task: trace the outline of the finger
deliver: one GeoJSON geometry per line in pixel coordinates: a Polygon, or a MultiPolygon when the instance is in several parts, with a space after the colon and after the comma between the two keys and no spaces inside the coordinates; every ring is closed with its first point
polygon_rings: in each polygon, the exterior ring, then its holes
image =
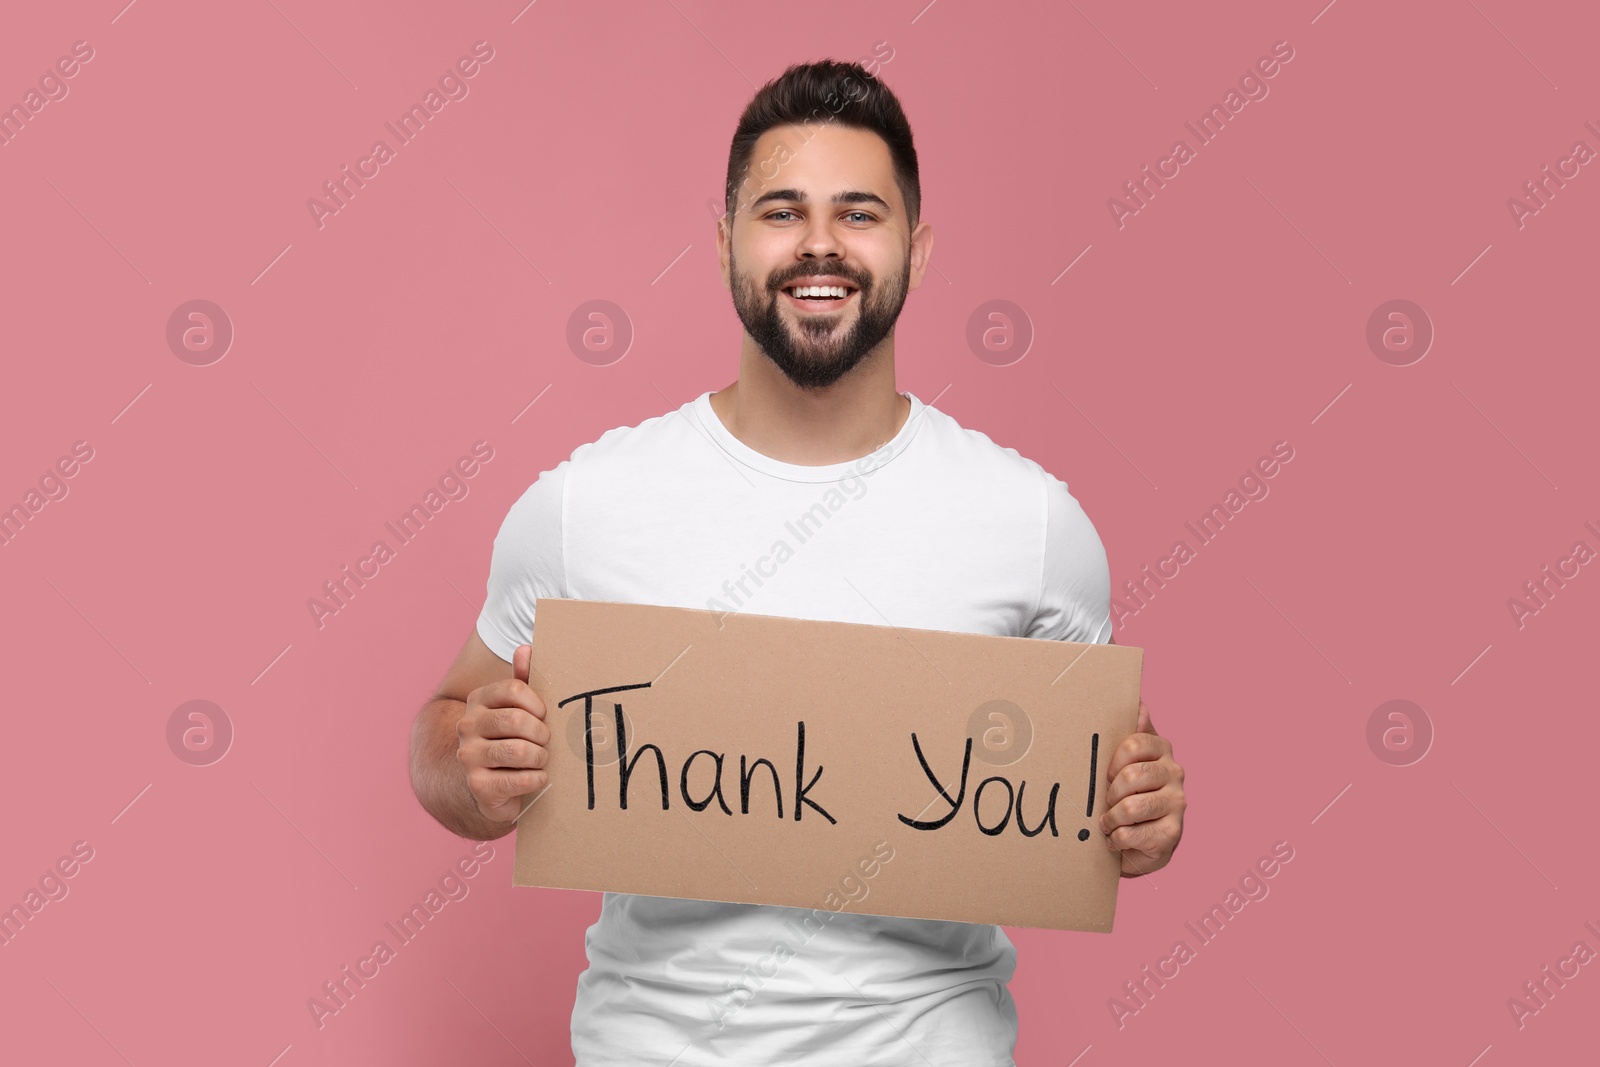
{"type": "Polygon", "coordinates": [[[1150,874],[1163,868],[1169,860],[1170,856],[1148,854],[1140,850],[1130,849],[1115,852],[1121,862],[1121,876],[1126,877],[1136,877],[1150,874]]]}
{"type": "Polygon", "coordinates": [[[509,821],[519,816],[525,803],[524,797],[538,794],[548,787],[548,772],[540,770],[507,771],[503,770],[479,769],[468,779],[472,794],[480,809],[486,817],[500,821],[509,821]]]}
{"type": "Polygon", "coordinates": [[[531,645],[525,644],[517,647],[514,652],[513,665],[515,678],[524,682],[530,682],[531,652],[531,645]]]}
{"type": "Polygon", "coordinates": [[[1137,849],[1116,850],[1121,860],[1122,873],[1126,876],[1139,876],[1151,873],[1164,865],[1164,861],[1159,857],[1152,857],[1137,849]]]}
{"type": "Polygon", "coordinates": [[[548,751],[546,747],[521,738],[498,738],[494,739],[480,739],[471,745],[464,758],[471,761],[476,767],[490,769],[523,770],[546,769],[548,761],[548,751]]]}
{"type": "Polygon", "coordinates": [[[1107,793],[1107,805],[1113,806],[1126,797],[1135,793],[1155,791],[1164,787],[1173,777],[1173,767],[1167,760],[1152,760],[1131,763],[1124,767],[1112,781],[1107,793]]]}
{"type": "Polygon", "coordinates": [[[1159,791],[1135,793],[1122,799],[1101,815],[1099,822],[1102,833],[1109,835],[1116,828],[1161,819],[1176,809],[1176,796],[1172,791],[1164,789],[1159,791]]]}
{"type": "Polygon", "coordinates": [[[1107,780],[1113,782],[1123,768],[1133,762],[1159,759],[1172,753],[1170,743],[1157,735],[1148,733],[1135,733],[1129,735],[1117,746],[1107,767],[1107,780]]]}
{"type": "Polygon", "coordinates": [[[549,744],[551,734],[550,728],[538,717],[521,707],[486,707],[479,714],[468,716],[464,715],[458,724],[458,732],[463,742],[475,739],[490,739],[519,738],[541,745],[549,744]]]}
{"type": "Polygon", "coordinates": [[[1106,835],[1106,844],[1120,853],[1140,853],[1150,859],[1159,859],[1168,844],[1170,829],[1163,819],[1152,819],[1152,821],[1119,827],[1106,835]]]}
{"type": "MultiPolygon", "coordinates": [[[[1149,861],[1161,861],[1173,850],[1180,835],[1180,826],[1175,816],[1166,816],[1160,819],[1143,822],[1135,825],[1116,828],[1107,837],[1108,846],[1118,851],[1140,853],[1149,861]]],[[[1149,870],[1149,862],[1143,864],[1149,870]]]]}
{"type": "Polygon", "coordinates": [[[489,683],[469,695],[469,700],[488,708],[519,708],[541,719],[545,717],[545,705],[540,695],[524,681],[517,679],[505,679],[489,683]]]}

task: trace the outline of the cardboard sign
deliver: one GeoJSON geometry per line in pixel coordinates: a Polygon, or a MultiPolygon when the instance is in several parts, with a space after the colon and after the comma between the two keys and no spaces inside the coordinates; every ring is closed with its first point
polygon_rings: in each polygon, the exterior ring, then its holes
{"type": "Polygon", "coordinates": [[[1106,805],[1106,760],[1137,723],[1142,649],[595,601],[540,598],[537,602],[530,683],[547,707],[549,786],[528,798],[518,824],[514,884],[833,910],[930,919],[1106,932],[1112,928],[1121,865],[1095,824],[1106,805]]]}

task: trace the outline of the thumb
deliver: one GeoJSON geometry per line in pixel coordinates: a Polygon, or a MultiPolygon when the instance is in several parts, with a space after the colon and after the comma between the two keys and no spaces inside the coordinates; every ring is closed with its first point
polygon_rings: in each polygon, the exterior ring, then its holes
{"type": "Polygon", "coordinates": [[[1141,694],[1138,712],[1138,724],[1135,732],[1156,734],[1147,704],[1141,694]]]}
{"type": "Polygon", "coordinates": [[[522,644],[515,649],[513,661],[514,675],[516,679],[526,682],[530,681],[531,649],[531,644],[522,644]]]}

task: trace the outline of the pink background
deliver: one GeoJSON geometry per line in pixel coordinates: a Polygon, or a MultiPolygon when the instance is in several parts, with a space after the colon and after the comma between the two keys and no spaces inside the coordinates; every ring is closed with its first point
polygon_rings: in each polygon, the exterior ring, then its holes
{"type": "Polygon", "coordinates": [[[1589,165],[1520,229],[1505,202],[1600,123],[1593,11],[1507,3],[1138,5],[657,3],[247,4],[107,1],[17,8],[0,38],[0,103],[20,98],[79,39],[95,55],[0,153],[6,213],[0,503],[9,507],[81,439],[95,455],[0,553],[8,702],[0,903],[16,902],[79,840],[95,855],[0,953],[5,1059],[98,1064],[562,1063],[593,894],[511,888],[510,837],[469,887],[319,1030],[305,1003],[469,851],[418,807],[405,774],[410,722],[474,624],[500,519],[534,477],[610,427],[637,423],[733,379],[741,330],[717,275],[712,217],[736,116],[755,88],[795,61],[893,51],[881,71],[914,122],[936,269],[908,302],[898,334],[898,384],[1067,480],[1102,535],[1117,587],[1157,560],[1280,439],[1295,459],[1116,636],[1147,651],[1146,696],[1190,777],[1188,834],[1169,869],[1124,884],[1113,936],[1018,929],[1019,1064],[1137,1064],[1190,1053],[1245,1063],[1556,1063],[1591,1058],[1600,968],[1586,966],[1520,1030],[1505,1002],[1600,923],[1593,827],[1593,659],[1600,567],[1588,565],[1519,629],[1506,602],[1600,523],[1592,433],[1594,239],[1600,184],[1589,165]],[[495,49],[469,88],[319,230],[305,205],[479,39],[495,49]],[[480,439],[495,459],[344,608],[318,628],[305,604],[480,439]],[[1227,128],[1119,230],[1105,204],[1282,39],[1295,55],[1227,128]],[[1279,840],[1296,850],[1269,888],[1120,1028],[1106,1002],[1170,947],[1279,840]],[[1421,305],[1437,333],[1424,359],[1395,367],[1367,346],[1367,318],[1394,298],[1421,305]],[[176,707],[197,698],[218,704],[236,732],[224,759],[201,767],[177,759],[165,732],[176,707]],[[195,367],[167,347],[167,319],[193,298],[219,304],[236,332],[223,359],[195,367]],[[599,367],[567,347],[568,316],[595,298],[619,304],[635,334],[625,358],[599,367]],[[990,299],[1018,304],[1035,334],[1025,358],[997,367],[968,347],[968,319],[990,299]],[[1424,759],[1369,746],[1367,720],[1390,699],[1414,701],[1435,733],[1424,759]]]}

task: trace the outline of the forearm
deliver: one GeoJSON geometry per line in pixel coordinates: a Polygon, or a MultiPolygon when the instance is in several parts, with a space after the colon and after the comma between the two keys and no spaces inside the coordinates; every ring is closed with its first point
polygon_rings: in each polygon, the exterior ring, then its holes
{"type": "Polygon", "coordinates": [[[515,829],[515,822],[492,821],[482,815],[468,787],[464,771],[457,757],[457,723],[466,706],[464,701],[442,698],[428,703],[418,713],[411,740],[411,778],[414,791],[423,808],[451,832],[461,837],[478,840],[498,839],[515,829]]]}

